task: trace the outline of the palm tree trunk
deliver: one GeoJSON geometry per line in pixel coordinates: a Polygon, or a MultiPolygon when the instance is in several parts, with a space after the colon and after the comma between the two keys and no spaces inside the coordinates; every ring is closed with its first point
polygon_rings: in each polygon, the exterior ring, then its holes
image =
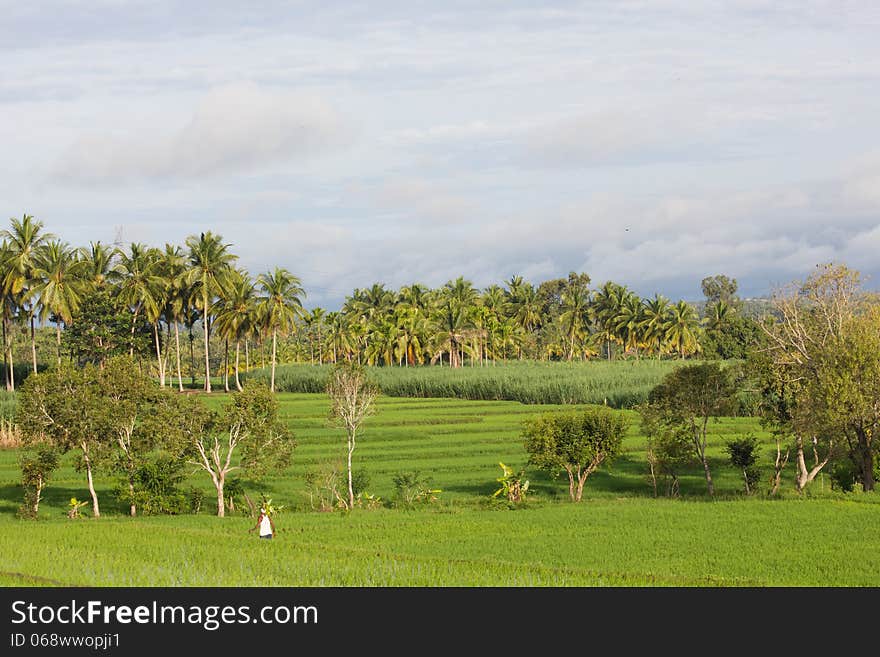
{"type": "Polygon", "coordinates": [[[240,341],[236,339],[235,350],[235,384],[238,391],[242,391],[242,386],[240,382],[239,373],[239,363],[240,345],[240,341]]]}
{"type": "Polygon", "coordinates": [[[229,363],[229,354],[228,337],[224,341],[224,364],[223,368],[224,382],[224,391],[228,393],[229,391],[229,379],[228,375],[229,363]]]}
{"type": "Polygon", "coordinates": [[[271,365],[271,380],[270,389],[273,393],[275,390],[275,380],[276,358],[277,334],[277,329],[273,328],[272,352],[271,365]]]}
{"type": "Polygon", "coordinates": [[[249,372],[249,339],[245,338],[245,372],[249,372]]]}
{"type": "Polygon", "coordinates": [[[205,370],[206,376],[205,387],[205,391],[209,393],[211,392],[209,349],[209,338],[208,315],[208,301],[207,294],[203,294],[203,322],[205,361],[205,370]]]}
{"type": "Polygon", "coordinates": [[[195,370],[194,345],[194,341],[193,326],[191,323],[189,326],[190,360],[190,370],[191,384],[194,388],[195,384],[195,370]]]}
{"type": "Polygon", "coordinates": [[[31,340],[32,358],[33,372],[37,374],[37,359],[35,339],[35,319],[32,313],[30,319],[30,332],[31,340]]]}
{"type": "MultiPolygon", "coordinates": [[[[130,357],[133,357],[134,345],[134,340],[137,318],[140,308],[139,303],[135,308],[131,327],[130,336],[130,357]]],[[[59,356],[59,366],[60,364],[60,354],[59,356]]]]}
{"type": "Polygon", "coordinates": [[[3,352],[4,358],[4,366],[6,378],[5,382],[7,391],[11,391],[14,390],[14,377],[12,365],[9,356],[10,353],[8,347],[8,320],[4,313],[2,325],[3,352]]]}
{"type": "Polygon", "coordinates": [[[56,334],[57,356],[57,362],[60,367],[61,363],[61,324],[60,319],[56,321],[56,334]]]}
{"type": "Polygon", "coordinates": [[[158,322],[153,324],[155,348],[156,348],[157,362],[160,380],[160,386],[164,388],[165,384],[165,378],[164,367],[160,345],[158,326],[158,322]]]}
{"type": "Polygon", "coordinates": [[[183,392],[182,375],[180,352],[179,330],[179,326],[176,320],[174,323],[175,332],[176,354],[176,359],[178,379],[179,389],[180,392],[183,392]]]}

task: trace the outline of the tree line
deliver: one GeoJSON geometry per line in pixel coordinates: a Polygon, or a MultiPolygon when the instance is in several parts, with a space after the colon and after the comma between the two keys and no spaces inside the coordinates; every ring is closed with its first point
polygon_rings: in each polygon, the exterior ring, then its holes
{"type": "Polygon", "coordinates": [[[37,324],[54,323],[56,364],[65,357],[81,365],[121,353],[152,360],[151,370],[161,383],[184,388],[182,363],[189,355],[188,371],[195,383],[197,343],[203,358],[204,389],[211,392],[211,373],[221,374],[225,390],[242,389],[240,373],[257,361],[251,347],[259,347],[261,367],[265,348],[270,348],[271,390],[277,362],[337,363],[343,361],[386,366],[437,365],[441,366],[486,365],[509,359],[568,360],[690,356],[742,358],[748,346],[763,338],[756,321],[744,315],[735,280],[722,276],[707,277],[702,284],[706,300],[702,317],[695,306],[682,300],[674,302],[659,294],[643,299],[627,287],[610,281],[593,290],[588,274],[574,273],[535,285],[518,276],[480,290],[462,276],[434,289],[417,283],[392,290],[379,283],[352,291],[337,311],[304,308],[305,291],[301,280],[286,269],[276,267],[255,277],[236,265],[237,257],[219,235],[209,232],[187,237],[184,246],[165,244],[163,249],[137,243],[115,248],[96,241],[77,249],[45,230],[43,223],[26,214],[0,233],[0,292],[6,389],[16,388],[11,327],[24,327],[29,334],[29,370],[38,371],[37,324]]]}

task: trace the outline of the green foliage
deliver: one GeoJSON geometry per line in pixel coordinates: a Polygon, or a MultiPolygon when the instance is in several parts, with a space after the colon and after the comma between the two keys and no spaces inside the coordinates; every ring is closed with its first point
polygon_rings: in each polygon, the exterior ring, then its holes
{"type": "Polygon", "coordinates": [[[342,467],[339,463],[329,462],[305,471],[304,478],[309,505],[312,510],[327,512],[338,510],[345,494],[345,488],[342,467]]]}
{"type": "Polygon", "coordinates": [[[725,448],[728,453],[731,465],[743,472],[745,487],[745,491],[748,495],[753,492],[760,477],[760,472],[755,466],[759,458],[758,449],[758,440],[756,436],[748,436],[730,441],[725,448]]]}
{"type": "Polygon", "coordinates": [[[241,442],[241,467],[251,478],[260,478],[271,472],[283,470],[289,463],[296,444],[292,434],[284,423],[280,421],[278,414],[279,405],[276,397],[265,384],[257,381],[247,381],[240,392],[233,394],[226,406],[222,420],[222,427],[239,435],[241,442]]]}
{"type": "Polygon", "coordinates": [[[130,491],[128,480],[120,481],[114,491],[118,500],[128,506],[135,505],[142,515],[155,515],[159,514],[178,515],[192,510],[192,500],[180,486],[185,477],[184,464],[180,461],[167,455],[160,454],[151,460],[143,463],[134,471],[133,482],[134,489],[130,491]]]}
{"type": "Polygon", "coordinates": [[[696,463],[691,436],[687,430],[680,427],[656,426],[650,426],[650,415],[643,418],[643,429],[648,437],[646,444],[646,458],[649,468],[655,496],[657,495],[658,475],[665,486],[665,493],[669,498],[678,496],[680,489],[679,476],[688,468],[696,463]]]}
{"type": "Polygon", "coordinates": [[[737,407],[736,388],[730,369],[713,362],[683,367],[667,375],[661,383],[651,391],[647,403],[640,408],[643,424],[650,436],[670,431],[678,436],[688,435],[696,458],[703,464],[708,491],[710,495],[714,494],[714,484],[711,478],[709,462],[706,454],[708,438],[707,433],[709,419],[728,414],[737,407]]]}
{"type": "Polygon", "coordinates": [[[732,314],[721,326],[706,331],[701,341],[703,358],[710,359],[745,359],[754,349],[759,349],[766,344],[767,337],[756,320],[744,317],[738,314],[732,314]]]}
{"type": "Polygon", "coordinates": [[[572,501],[580,501],[585,480],[605,461],[611,462],[620,451],[622,440],[627,428],[627,421],[621,414],[602,408],[589,408],[582,411],[544,414],[524,423],[523,436],[531,465],[555,475],[566,472],[570,482],[570,494],[572,501]]]}
{"type": "MultiPolygon", "coordinates": [[[[661,361],[646,359],[639,361],[564,363],[516,362],[500,363],[495,366],[454,368],[434,366],[410,367],[370,367],[369,374],[376,382],[384,395],[395,397],[424,398],[454,398],[472,400],[508,400],[531,404],[601,404],[616,408],[630,408],[646,400],[649,393],[667,374],[683,364],[679,361],[661,361]]],[[[276,375],[276,391],[301,393],[324,393],[332,366],[286,365],[278,368],[276,375]]],[[[268,382],[269,372],[261,370],[245,376],[268,382]]]]}
{"type": "Polygon", "coordinates": [[[69,500],[67,515],[68,519],[79,519],[83,517],[80,510],[89,503],[85,501],[79,501],[75,496],[69,500]]]}
{"type": "Polygon", "coordinates": [[[149,356],[151,348],[152,333],[149,322],[141,314],[132,337],[133,317],[128,308],[119,303],[118,299],[109,289],[90,293],[84,297],[70,324],[62,333],[62,347],[80,365],[87,363],[102,365],[110,358],[128,354],[133,347],[135,353],[141,356],[149,356]]]}
{"type": "Polygon", "coordinates": [[[394,475],[393,482],[395,487],[397,504],[408,509],[412,509],[420,505],[428,505],[438,501],[438,496],[443,490],[431,488],[431,478],[418,471],[402,471],[394,475]]]}
{"type": "Polygon", "coordinates": [[[272,498],[265,493],[261,493],[260,498],[260,509],[265,511],[267,516],[273,519],[280,515],[286,505],[279,505],[274,503],[272,498]]]}
{"type": "Polygon", "coordinates": [[[495,480],[501,485],[493,494],[492,498],[496,498],[502,495],[512,504],[518,504],[524,502],[529,489],[530,484],[529,480],[524,480],[525,470],[521,470],[517,473],[513,469],[501,462],[498,463],[502,469],[502,476],[495,480]]]}
{"type": "Polygon", "coordinates": [[[44,489],[53,473],[59,467],[59,454],[53,447],[43,445],[32,451],[22,452],[19,460],[21,472],[21,483],[24,490],[24,501],[19,510],[19,516],[23,518],[34,519],[38,517],[40,500],[44,489]]]}

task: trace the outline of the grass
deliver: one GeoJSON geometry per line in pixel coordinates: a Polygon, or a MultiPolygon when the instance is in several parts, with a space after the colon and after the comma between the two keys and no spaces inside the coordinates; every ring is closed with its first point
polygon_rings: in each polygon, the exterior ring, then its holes
{"type": "MultiPolygon", "coordinates": [[[[279,534],[275,541],[261,541],[245,531],[254,522],[240,515],[221,519],[210,516],[211,488],[206,476],[195,475],[190,481],[207,492],[203,514],[174,517],[127,518],[110,496],[111,478],[98,477],[104,515],[100,520],[68,521],[63,514],[69,497],[88,498],[83,475],[74,470],[72,453],[47,492],[39,523],[14,518],[21,497],[14,449],[0,453],[0,585],[272,586],[571,585],[733,585],[756,586],[825,585],[880,586],[880,505],[876,495],[828,493],[827,482],[816,482],[812,499],[741,499],[739,474],[724,464],[723,444],[730,437],[753,431],[763,439],[764,479],[769,475],[769,440],[753,418],[729,418],[711,425],[711,456],[719,495],[708,501],[701,473],[696,467],[683,476],[681,500],[654,499],[646,475],[644,444],[632,411],[623,411],[633,420],[620,459],[588,480],[583,504],[567,503],[567,484],[530,470],[534,498],[524,510],[499,510],[486,504],[500,474],[499,460],[519,468],[527,464],[518,429],[524,417],[555,407],[494,402],[382,397],[355,453],[356,467],[366,468],[371,478],[369,490],[387,499],[393,495],[392,477],[401,470],[422,470],[442,491],[439,504],[423,510],[382,509],[348,514],[311,512],[304,491],[304,473],[342,456],[343,434],[327,425],[328,400],[322,395],[282,394],[282,412],[298,438],[293,466],[282,476],[246,487],[252,492],[265,491],[288,509],[278,520],[279,534]]],[[[223,395],[214,395],[209,403],[221,404],[223,395]]]]}
{"type": "MultiPolygon", "coordinates": [[[[615,408],[630,408],[645,400],[650,390],[660,382],[665,375],[681,365],[683,361],[644,359],[639,361],[545,362],[505,362],[494,366],[453,368],[436,366],[408,367],[374,367],[368,370],[386,395],[396,397],[423,398],[454,398],[472,400],[508,400],[531,404],[606,404],[615,408]]],[[[323,393],[331,365],[314,366],[303,364],[278,366],[276,373],[276,389],[284,392],[323,393]]],[[[269,370],[261,370],[248,375],[268,382],[269,370]]]]}

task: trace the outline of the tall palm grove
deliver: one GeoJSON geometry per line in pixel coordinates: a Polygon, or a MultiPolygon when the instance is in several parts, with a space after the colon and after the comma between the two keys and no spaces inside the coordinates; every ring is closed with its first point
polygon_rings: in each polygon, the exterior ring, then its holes
{"type": "Polygon", "coordinates": [[[163,385],[202,386],[210,393],[213,378],[221,380],[224,390],[241,387],[241,372],[268,366],[273,391],[277,362],[335,363],[344,360],[379,366],[490,366],[507,359],[580,360],[595,358],[685,358],[701,352],[708,356],[736,357],[757,332],[753,321],[743,317],[734,282],[720,275],[723,284],[708,291],[702,318],[695,305],[662,297],[641,298],[625,286],[610,281],[593,290],[588,274],[575,274],[534,285],[519,276],[481,290],[461,276],[435,289],[416,283],[392,291],[380,283],[354,290],[336,311],[303,307],[306,294],[300,278],[279,266],[255,276],[236,266],[237,257],[222,237],[209,231],[188,237],[183,245],[165,244],[163,249],[138,243],[119,248],[96,242],[76,248],[45,229],[44,223],[26,214],[0,233],[0,283],[5,381],[8,391],[28,372],[66,360],[100,361],[116,352],[138,356],[163,385]]]}

